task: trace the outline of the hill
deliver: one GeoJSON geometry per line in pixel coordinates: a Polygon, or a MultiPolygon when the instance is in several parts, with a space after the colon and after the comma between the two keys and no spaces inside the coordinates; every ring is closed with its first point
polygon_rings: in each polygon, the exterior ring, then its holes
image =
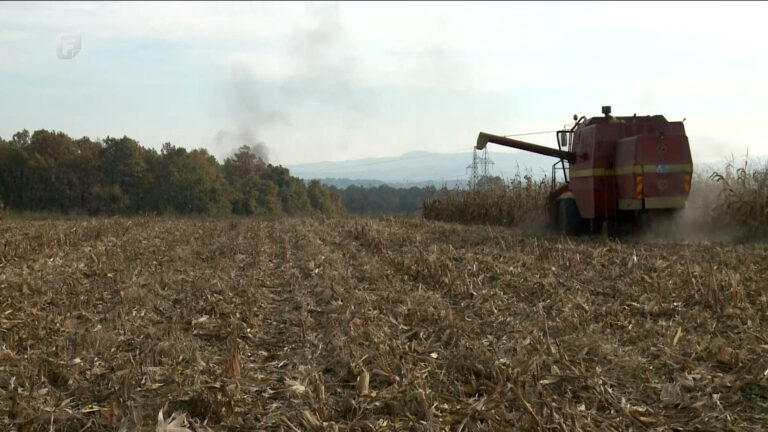
{"type": "MultiPolygon", "coordinates": [[[[344,188],[350,184],[361,186],[379,186],[373,181],[381,182],[394,187],[419,187],[446,184],[450,186],[467,183],[467,166],[472,162],[472,152],[452,153],[436,153],[419,151],[407,153],[397,157],[381,158],[370,158],[346,161],[334,161],[292,165],[286,166],[294,176],[306,179],[320,179],[326,184],[344,188]]],[[[554,159],[527,152],[513,152],[505,150],[498,151],[488,150],[489,157],[493,161],[492,174],[506,178],[514,175],[519,170],[529,170],[536,176],[550,174],[554,159]]]]}

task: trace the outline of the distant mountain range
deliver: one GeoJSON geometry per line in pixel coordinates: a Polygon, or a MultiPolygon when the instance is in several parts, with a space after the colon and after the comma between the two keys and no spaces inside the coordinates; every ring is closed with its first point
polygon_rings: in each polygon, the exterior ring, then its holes
{"type": "MultiPolygon", "coordinates": [[[[292,175],[306,180],[318,179],[325,184],[339,188],[345,188],[351,185],[370,187],[377,187],[383,185],[400,188],[433,186],[440,187],[444,185],[450,188],[457,186],[465,186],[469,178],[468,166],[472,164],[472,151],[450,154],[415,151],[397,157],[360,159],[356,160],[287,165],[292,175]]],[[[488,158],[494,162],[489,167],[489,174],[507,179],[514,177],[517,173],[530,174],[536,179],[552,173],[552,166],[557,159],[532,153],[519,151],[494,151],[488,150],[488,158]]],[[[708,173],[723,167],[723,162],[696,163],[695,172],[708,173]]],[[[764,165],[768,161],[767,157],[750,157],[750,166],[764,165]]],[[[743,166],[743,160],[736,160],[735,165],[739,167],[743,166]]]]}
{"type": "MultiPolygon", "coordinates": [[[[416,151],[396,157],[363,159],[335,162],[322,162],[287,166],[292,175],[305,179],[318,179],[326,184],[344,188],[352,184],[369,187],[374,187],[385,184],[394,187],[405,187],[434,185],[438,187],[444,185],[451,187],[466,184],[469,177],[468,167],[472,162],[472,152],[447,154],[416,151]]],[[[517,173],[531,173],[535,178],[551,173],[552,165],[556,159],[527,152],[513,152],[497,153],[489,151],[488,156],[493,162],[488,173],[505,178],[513,177],[517,173]]]]}

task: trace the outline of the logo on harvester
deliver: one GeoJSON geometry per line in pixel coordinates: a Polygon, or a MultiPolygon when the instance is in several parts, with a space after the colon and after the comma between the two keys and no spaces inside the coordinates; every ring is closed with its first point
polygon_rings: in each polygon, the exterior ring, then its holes
{"type": "Polygon", "coordinates": [[[74,34],[63,34],[58,36],[57,41],[57,57],[60,59],[72,59],[81,51],[82,45],[82,39],[80,35],[72,33],[74,34]]]}

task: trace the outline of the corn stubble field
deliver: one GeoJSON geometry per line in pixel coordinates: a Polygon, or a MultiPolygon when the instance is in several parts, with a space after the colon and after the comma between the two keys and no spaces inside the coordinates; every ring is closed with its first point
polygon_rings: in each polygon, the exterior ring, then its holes
{"type": "Polygon", "coordinates": [[[768,244],[742,241],[768,225],[768,170],[749,171],[744,166],[696,183],[687,210],[675,223],[677,238],[666,233],[614,241],[542,234],[539,200],[549,190],[545,184],[520,179],[509,187],[426,199],[423,217],[447,222],[410,218],[286,219],[272,222],[249,219],[111,218],[40,220],[13,218],[0,221],[0,431],[220,431],[423,430],[427,431],[536,430],[580,431],[605,430],[765,430],[768,425],[768,244]]]}
{"type": "Polygon", "coordinates": [[[395,430],[765,430],[768,418],[768,299],[764,283],[768,265],[768,247],[760,244],[646,244],[531,236],[512,229],[462,225],[409,218],[286,219],[281,221],[116,218],[66,221],[3,221],[0,251],[0,429],[20,431],[395,430]]]}

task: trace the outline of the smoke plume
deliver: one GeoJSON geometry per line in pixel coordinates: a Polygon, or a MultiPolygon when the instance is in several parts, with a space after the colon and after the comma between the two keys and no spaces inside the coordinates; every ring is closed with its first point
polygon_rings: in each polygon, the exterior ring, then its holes
{"type": "Polygon", "coordinates": [[[233,155],[240,147],[245,146],[249,147],[252,153],[262,159],[265,163],[269,163],[269,150],[265,143],[257,140],[253,134],[252,130],[248,128],[243,128],[236,132],[224,130],[218,131],[215,137],[215,141],[217,146],[230,149],[228,155],[229,156],[233,155]]]}
{"type": "Polygon", "coordinates": [[[279,111],[265,108],[256,88],[255,81],[250,70],[245,65],[234,65],[232,79],[227,88],[224,96],[229,118],[232,119],[233,129],[220,129],[215,136],[215,141],[218,148],[228,149],[230,155],[237,151],[241,146],[246,146],[265,162],[269,162],[269,150],[266,144],[260,139],[259,132],[263,128],[285,120],[285,115],[279,111]]]}
{"type": "Polygon", "coordinates": [[[308,23],[294,29],[288,41],[287,49],[295,63],[292,74],[283,81],[282,88],[286,97],[294,104],[301,104],[310,101],[330,108],[345,109],[355,113],[366,111],[371,102],[369,97],[364,97],[357,86],[356,79],[358,72],[356,50],[342,21],[341,8],[338,3],[318,4],[308,3],[306,9],[308,23]]]}
{"type": "Polygon", "coordinates": [[[345,29],[340,19],[340,6],[336,4],[307,4],[308,25],[294,28],[285,48],[294,62],[284,78],[268,83],[260,82],[253,72],[259,66],[240,63],[233,66],[232,76],[224,93],[224,100],[231,123],[230,127],[218,131],[214,137],[217,148],[226,149],[230,155],[243,145],[247,146],[267,163],[270,149],[260,136],[262,131],[277,124],[290,122],[290,114],[274,107],[296,107],[309,101],[331,108],[349,109],[359,113],[371,104],[354,91],[353,76],[355,72],[354,50],[350,46],[345,29]],[[270,98],[264,97],[268,90],[270,98]]]}

